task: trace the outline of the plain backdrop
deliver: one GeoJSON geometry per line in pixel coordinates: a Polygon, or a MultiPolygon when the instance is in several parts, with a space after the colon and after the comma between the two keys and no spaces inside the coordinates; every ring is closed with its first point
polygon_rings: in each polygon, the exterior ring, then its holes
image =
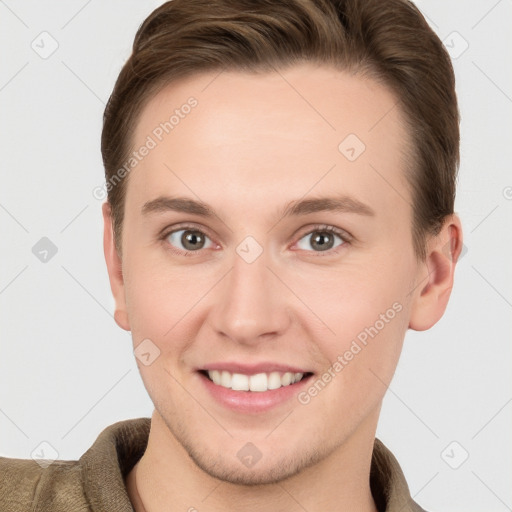
{"type": "MultiPolygon", "coordinates": [[[[0,4],[0,456],[29,458],[43,440],[53,445],[60,459],[77,459],[89,448],[103,428],[119,420],[151,415],[152,405],[143,386],[132,352],[130,333],[121,330],[112,319],[114,309],[103,255],[101,203],[92,193],[104,180],[100,151],[102,113],[120,68],[130,53],[132,41],[140,22],[162,2],[126,0],[23,1],[5,0],[0,4]],[[47,262],[41,260],[37,249],[43,246],[48,250],[47,262]]],[[[456,209],[463,221],[466,251],[458,266],[451,300],[443,319],[428,332],[408,332],[402,357],[384,402],[378,436],[397,456],[416,501],[429,511],[512,511],[512,385],[511,310],[512,126],[512,0],[425,0],[416,3],[451,53],[456,74],[461,117],[461,165],[456,209]]]]}

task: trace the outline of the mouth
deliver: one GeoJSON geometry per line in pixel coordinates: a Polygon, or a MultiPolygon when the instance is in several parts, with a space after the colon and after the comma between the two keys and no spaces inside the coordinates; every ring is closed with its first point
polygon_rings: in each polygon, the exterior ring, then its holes
{"type": "Polygon", "coordinates": [[[211,382],[217,386],[234,391],[245,392],[252,392],[261,393],[281,389],[279,388],[290,387],[308,379],[314,374],[311,372],[286,372],[278,371],[254,373],[254,374],[237,373],[226,370],[214,369],[202,369],[198,371],[211,382]]]}
{"type": "Polygon", "coordinates": [[[301,391],[308,386],[314,374],[307,367],[269,361],[251,362],[219,361],[207,363],[202,367],[196,368],[196,374],[208,396],[217,404],[223,408],[239,414],[258,415],[264,413],[293,402],[301,391]]]}

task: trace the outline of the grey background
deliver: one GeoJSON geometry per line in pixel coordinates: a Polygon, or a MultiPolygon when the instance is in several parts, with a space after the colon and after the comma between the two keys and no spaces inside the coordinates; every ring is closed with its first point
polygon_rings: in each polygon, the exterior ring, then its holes
{"type": "MultiPolygon", "coordinates": [[[[0,1],[0,184],[0,455],[25,458],[50,444],[60,459],[77,459],[92,444],[102,429],[118,420],[151,415],[152,404],[145,391],[132,354],[130,333],[120,330],[112,319],[114,306],[103,256],[101,202],[91,192],[104,181],[99,144],[103,109],[122,64],[129,55],[133,37],[140,23],[161,1],[13,1],[0,1]],[[44,236],[51,240],[58,251],[43,263],[32,251],[44,236]],[[55,53],[45,55],[58,43],[55,53]]],[[[416,2],[435,31],[450,49],[454,64],[461,115],[461,166],[456,208],[463,222],[467,251],[458,265],[452,298],[444,318],[432,329],[424,333],[408,332],[400,365],[385,399],[378,435],[399,459],[414,497],[428,511],[511,511],[512,452],[511,321],[512,296],[511,277],[512,199],[511,151],[512,76],[511,0],[425,1],[416,2]]]]}

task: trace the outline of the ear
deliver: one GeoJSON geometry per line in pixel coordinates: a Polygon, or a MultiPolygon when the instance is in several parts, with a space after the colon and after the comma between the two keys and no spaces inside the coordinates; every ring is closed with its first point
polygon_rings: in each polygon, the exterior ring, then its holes
{"type": "Polygon", "coordinates": [[[455,268],[463,247],[462,230],[460,218],[454,214],[447,217],[439,234],[430,238],[427,244],[427,253],[425,261],[418,266],[418,286],[414,291],[409,328],[419,331],[427,330],[437,323],[444,313],[450,296],[453,285],[455,268]]]}
{"type": "Polygon", "coordinates": [[[122,268],[122,261],[115,246],[111,210],[111,204],[107,201],[102,205],[102,209],[104,222],[104,239],[103,237],[104,253],[112,292],[115,302],[115,307],[114,318],[117,324],[124,330],[130,331],[129,321],[126,307],[125,290],[122,268]]]}

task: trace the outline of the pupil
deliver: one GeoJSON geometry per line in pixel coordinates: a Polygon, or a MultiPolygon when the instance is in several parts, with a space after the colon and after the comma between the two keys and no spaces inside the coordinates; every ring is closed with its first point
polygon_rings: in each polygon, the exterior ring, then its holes
{"type": "Polygon", "coordinates": [[[183,244],[186,248],[188,243],[192,249],[197,249],[197,247],[201,245],[201,241],[202,237],[195,232],[189,231],[185,231],[183,236],[184,240],[183,244]]]}
{"type": "Polygon", "coordinates": [[[326,250],[330,249],[332,246],[333,241],[332,237],[329,233],[323,232],[322,233],[318,235],[313,238],[313,245],[315,245],[316,244],[319,249],[323,251],[326,250]],[[325,238],[330,238],[330,241],[326,242],[325,243],[325,238]]]}

